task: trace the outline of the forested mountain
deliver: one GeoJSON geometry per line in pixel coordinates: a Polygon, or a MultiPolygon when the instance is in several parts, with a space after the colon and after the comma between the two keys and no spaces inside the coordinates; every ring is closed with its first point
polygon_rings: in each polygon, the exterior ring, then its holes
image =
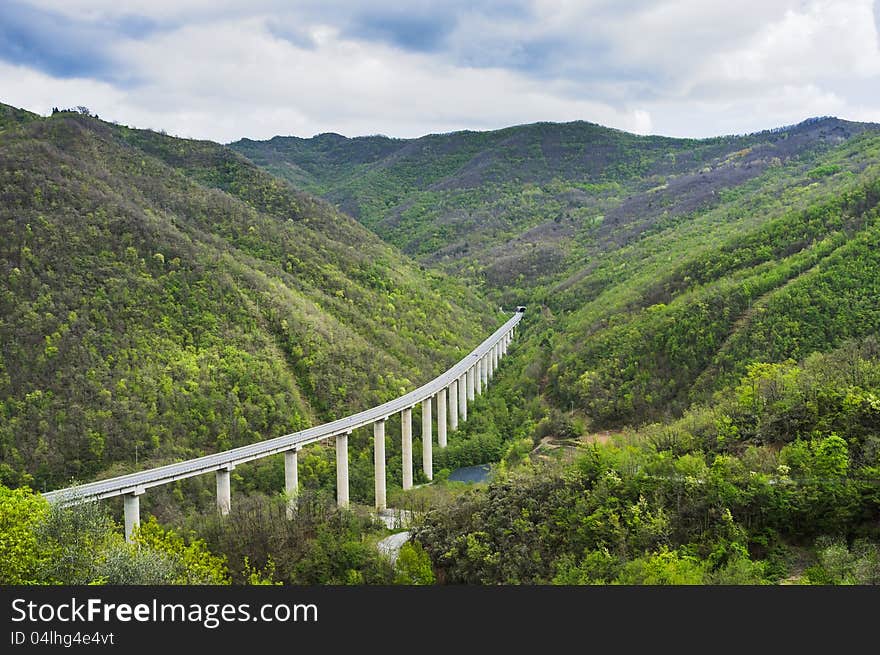
{"type": "Polygon", "coordinates": [[[38,119],[39,116],[28,111],[0,103],[0,130],[1,130],[38,119]]]}
{"type": "Polygon", "coordinates": [[[483,133],[463,132],[402,141],[373,136],[351,139],[329,134],[307,139],[280,136],[266,142],[240,141],[231,145],[264,167],[334,201],[385,238],[427,262],[458,273],[508,304],[527,300],[545,308],[540,328],[541,391],[561,408],[584,410],[598,428],[634,424],[680,413],[690,403],[737,380],[750,362],[801,357],[877,330],[877,213],[880,143],[878,126],[818,117],[793,126],[753,134],[699,140],[636,136],[586,123],[536,124],[483,133]]]}
{"type": "Polygon", "coordinates": [[[0,460],[0,483],[53,489],[73,477],[83,479],[183,458],[272,437],[392,398],[435,375],[478,343],[502,319],[464,286],[440,274],[423,271],[349,217],[265,173],[228,148],[209,142],[189,141],[106,123],[80,113],[63,111],[45,119],[4,105],[0,114],[0,460]]]}
{"type": "Polygon", "coordinates": [[[638,137],[584,123],[530,125],[496,132],[435,135],[416,140],[348,139],[335,135],[232,144],[262,166],[341,205],[382,236],[428,264],[457,272],[503,302],[529,302],[530,312],[503,379],[465,430],[477,455],[455,463],[475,463],[487,453],[503,457],[502,474],[489,488],[437,509],[416,532],[440,581],[458,583],[677,584],[797,582],[866,584],[880,581],[880,551],[877,546],[880,381],[877,374],[880,309],[880,127],[822,118],[750,135],[699,140],[638,137]],[[535,464],[547,438],[582,452],[571,464],[547,468],[535,464]],[[622,428],[611,444],[595,444],[594,432],[622,428]]]}
{"type": "Polygon", "coordinates": [[[594,257],[575,273],[547,290],[547,306],[558,319],[558,337],[549,348],[548,387],[558,402],[582,407],[600,424],[638,423],[675,414],[695,400],[706,400],[712,392],[737,382],[750,363],[804,358],[814,351],[828,351],[848,338],[875,334],[880,327],[877,299],[880,286],[878,247],[880,236],[880,136],[867,132],[812,160],[808,166],[798,163],[771,169],[753,181],[725,192],[715,206],[692,215],[670,216],[667,225],[642,234],[638,240],[594,257]]]}
{"type": "MultiPolygon", "coordinates": [[[[208,542],[189,546],[226,556],[229,569],[189,573],[189,579],[261,580],[264,575],[295,583],[421,581],[480,583],[655,583],[872,582],[880,580],[878,472],[880,468],[880,126],[825,117],[754,134],[697,140],[636,136],[585,122],[535,125],[404,139],[326,135],[220,145],[121,127],[67,110],[46,118],[0,105],[0,271],[0,484],[45,487],[151,465],[275,436],[397,395],[455,361],[502,319],[495,306],[529,305],[520,333],[493,384],[434,461],[435,471],[500,460],[489,490],[461,496],[441,484],[405,494],[393,489],[392,504],[435,493],[440,500],[418,528],[405,576],[376,555],[371,519],[332,509],[332,454],[317,446],[300,456],[301,479],[307,489],[297,521],[279,520],[285,508],[249,498],[227,520],[197,523],[208,542]],[[576,452],[572,462],[545,467],[540,462],[561,450],[576,452]]],[[[196,478],[147,494],[145,507],[165,521],[189,528],[213,501],[212,481],[196,478]]],[[[372,503],[370,437],[358,433],[352,438],[352,500],[372,503]]],[[[270,458],[236,480],[237,492],[281,490],[281,459],[270,458]]],[[[400,470],[399,439],[389,438],[388,476],[393,488],[400,470]]],[[[152,524],[144,535],[162,553],[177,542],[152,524]]],[[[163,581],[187,577],[169,568],[163,581]]],[[[83,563],[86,581],[101,577],[83,563]]],[[[43,573],[41,580],[81,578],[43,573]]]]}
{"type": "Polygon", "coordinates": [[[533,124],[486,132],[460,132],[403,140],[379,136],[350,138],[328,133],[311,138],[277,137],[265,142],[242,140],[230,145],[267,170],[335,203],[385,239],[427,263],[436,264],[495,289],[532,286],[576,270],[584,258],[628,242],[670,221],[718,204],[726,190],[735,189],[775,167],[806,161],[873,127],[826,117],[794,126],[750,135],[697,140],[637,136],[586,122],[533,124]]]}
{"type": "Polygon", "coordinates": [[[484,493],[468,494],[430,514],[415,536],[427,548],[440,579],[448,583],[491,584],[764,584],[769,583],[880,584],[880,548],[877,543],[880,512],[880,341],[871,337],[849,342],[827,354],[814,354],[799,363],[754,365],[734,388],[708,405],[692,408],[682,419],[622,435],[612,444],[585,445],[571,465],[550,467],[524,467],[493,482],[484,493]]]}

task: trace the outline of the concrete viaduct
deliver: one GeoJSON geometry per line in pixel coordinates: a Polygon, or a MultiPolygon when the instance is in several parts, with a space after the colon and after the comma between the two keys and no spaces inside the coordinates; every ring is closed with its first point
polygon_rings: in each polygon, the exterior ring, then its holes
{"type": "Polygon", "coordinates": [[[230,473],[240,464],[283,452],[285,465],[285,489],[288,499],[288,516],[292,516],[298,489],[297,451],[309,444],[335,438],[337,489],[337,503],[341,508],[349,505],[348,437],[356,429],[372,424],[374,439],[375,505],[377,510],[386,510],[385,425],[390,416],[399,413],[401,417],[402,465],[403,490],[413,487],[412,409],[421,403],[422,468],[427,478],[432,479],[433,416],[436,416],[437,443],[440,448],[447,447],[447,429],[456,430],[460,421],[467,421],[468,403],[484,390],[492,378],[501,358],[506,354],[526,308],[521,306],[506,322],[469,354],[441,375],[415,390],[383,404],[347,417],[297,432],[217,453],[165,466],[49,492],[43,494],[50,502],[66,504],[123,496],[125,536],[129,542],[140,521],[139,498],[147,489],[182,479],[212,472],[216,475],[217,508],[221,515],[229,514],[231,504],[230,473]]]}

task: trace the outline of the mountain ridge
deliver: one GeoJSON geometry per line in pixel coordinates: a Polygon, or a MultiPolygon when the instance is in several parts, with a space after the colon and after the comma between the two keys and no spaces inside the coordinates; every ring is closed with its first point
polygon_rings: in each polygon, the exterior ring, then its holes
{"type": "MultiPolygon", "coordinates": [[[[748,134],[698,139],[639,136],[585,122],[535,124],[482,133],[461,132],[392,142],[386,139],[358,141],[335,137],[322,143],[301,139],[231,145],[266,169],[282,175],[284,165],[303,165],[312,176],[311,190],[338,204],[376,232],[425,264],[460,276],[505,303],[525,301],[542,306],[554,327],[549,352],[531,351],[542,363],[540,393],[558,407],[580,407],[600,427],[614,427],[675,416],[689,404],[738,379],[751,361],[806,357],[805,345],[825,351],[847,336],[861,337],[878,327],[876,318],[860,299],[872,286],[870,278],[846,270],[837,250],[869,262],[877,174],[876,157],[880,125],[847,121],[825,116],[748,134]],[[824,280],[852,302],[851,308],[841,307],[838,327],[820,337],[780,299],[809,287],[807,280],[824,280]],[[782,339],[766,331],[784,322],[799,326],[811,339],[782,339]],[[393,152],[369,151],[368,143],[379,144],[393,152]],[[360,160],[345,162],[361,143],[360,160]],[[852,320],[863,311],[861,324],[852,320]]],[[[837,306],[830,297],[820,299],[827,307],[837,306]]]]}
{"type": "Polygon", "coordinates": [[[585,121],[562,123],[543,122],[483,132],[464,131],[399,140],[386,137],[322,138],[277,137],[265,142],[243,140],[229,145],[267,170],[334,203],[388,241],[423,262],[498,290],[522,272],[527,280],[540,270],[532,247],[550,260],[543,277],[561,274],[574,253],[565,240],[587,238],[586,220],[610,220],[611,225],[636,222],[645,210],[657,213],[674,196],[691,211],[722,189],[733,188],[758,175],[769,166],[833,146],[860,133],[877,129],[876,125],[855,123],[831,117],[816,117],[794,125],[744,135],[693,139],[635,135],[585,121]]]}
{"type": "Polygon", "coordinates": [[[217,143],[183,140],[106,123],[87,116],[63,112],[0,133],[0,192],[5,239],[0,254],[0,331],[3,347],[0,357],[0,476],[6,484],[31,480],[40,487],[149,461],[199,454],[281,434],[396,396],[464,355],[501,318],[458,282],[420,269],[348,217],[323,202],[292,189],[217,143]]]}

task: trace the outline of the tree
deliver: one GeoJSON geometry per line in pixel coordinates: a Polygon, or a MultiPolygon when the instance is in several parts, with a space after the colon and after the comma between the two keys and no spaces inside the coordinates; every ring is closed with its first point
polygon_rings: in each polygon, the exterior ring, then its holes
{"type": "Polygon", "coordinates": [[[229,577],[225,557],[215,555],[209,550],[205,541],[200,539],[185,540],[182,536],[170,529],[166,530],[160,526],[155,517],[151,516],[146,522],[142,523],[135,536],[135,543],[141,546],[140,551],[149,551],[172,562],[171,572],[166,583],[173,584],[229,584],[229,577]]]}
{"type": "Polygon", "coordinates": [[[687,555],[683,555],[676,551],[671,551],[664,548],[658,552],[642,558],[638,558],[627,563],[615,581],[620,584],[665,585],[699,585],[704,583],[705,569],[701,562],[694,557],[687,555]]]}
{"type": "Polygon", "coordinates": [[[33,493],[27,486],[12,490],[0,484],[0,584],[6,585],[23,584],[36,584],[40,578],[40,571],[45,567],[50,556],[50,552],[45,542],[38,538],[36,528],[45,517],[49,508],[48,503],[39,495],[33,493]]]}
{"type": "Polygon", "coordinates": [[[395,572],[394,583],[400,585],[428,585],[436,583],[435,577],[428,554],[420,544],[412,542],[407,542],[401,547],[395,565],[395,572]]]}

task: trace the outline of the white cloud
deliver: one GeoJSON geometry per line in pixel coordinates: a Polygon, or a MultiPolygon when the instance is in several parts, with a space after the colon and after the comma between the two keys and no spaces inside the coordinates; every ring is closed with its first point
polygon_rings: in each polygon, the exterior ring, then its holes
{"type": "Polygon", "coordinates": [[[713,135],[755,132],[770,128],[797,123],[807,117],[833,115],[856,120],[877,121],[880,116],[877,111],[865,112],[863,108],[854,107],[833,92],[825,91],[814,85],[783,85],[774,89],[772,94],[735,93],[728,87],[723,94],[703,93],[704,99],[696,99],[687,103],[669,102],[658,103],[654,108],[654,122],[664,125],[663,133],[679,136],[705,136],[704,126],[707,115],[713,117],[713,135]]]}
{"type": "Polygon", "coordinates": [[[103,116],[140,126],[163,127],[172,134],[226,141],[246,136],[265,139],[279,133],[309,135],[327,130],[355,134],[384,133],[397,136],[416,136],[429,132],[446,132],[466,127],[495,128],[522,122],[587,119],[633,131],[647,131],[651,119],[644,110],[617,109],[601,102],[566,98],[559,83],[542,83],[502,69],[463,68],[438,63],[426,55],[401,52],[387,46],[346,41],[326,29],[316,39],[316,48],[301,48],[268,34],[260,18],[188,27],[147,40],[121,42],[114,54],[147,82],[124,92],[86,80],[53,81],[43,74],[17,71],[22,103],[42,110],[56,104],[87,104],[103,116]],[[63,88],[63,102],[52,91],[63,88]],[[74,99],[78,88],[82,97],[74,99]]]}
{"type": "Polygon", "coordinates": [[[246,5],[239,0],[121,0],[116,2],[105,0],[30,0],[28,4],[75,18],[93,19],[136,15],[157,19],[172,19],[182,16],[193,16],[229,12],[246,6],[248,11],[252,11],[255,7],[278,5],[279,1],[251,0],[246,5]]]}
{"type": "Polygon", "coordinates": [[[703,77],[716,75],[728,80],[746,80],[764,85],[797,84],[806,81],[844,75],[851,77],[869,77],[880,73],[880,56],[877,45],[877,36],[870,2],[851,2],[846,5],[848,11],[842,11],[840,2],[821,1],[812,3],[804,12],[787,11],[781,19],[765,26],[740,48],[720,53],[709,59],[708,64],[702,73],[703,77]]]}
{"type": "Polygon", "coordinates": [[[0,61],[0,87],[3,91],[0,100],[7,104],[24,108],[42,114],[48,114],[52,107],[73,107],[78,105],[113,108],[121,106],[124,101],[125,93],[104,82],[87,79],[58,79],[27,67],[8,64],[0,61]]]}
{"type": "Polygon", "coordinates": [[[875,7],[879,0],[739,0],[736,4],[681,0],[658,3],[645,0],[533,0],[530,9],[503,14],[500,0],[487,8],[484,2],[418,5],[425,16],[452,6],[456,19],[439,47],[427,53],[401,47],[399,36],[363,35],[351,26],[357,12],[388,10],[394,3],[252,1],[246,4],[232,0],[140,0],[112,3],[101,0],[32,0],[31,4],[86,20],[110,20],[142,15],[160,22],[163,28],[137,37],[120,37],[106,45],[107,55],[133,83],[125,86],[84,79],[55,79],[33,68],[0,64],[1,100],[45,113],[53,106],[85,104],[106,118],[181,135],[224,141],[334,131],[349,135],[381,133],[403,137],[462,129],[486,129],[541,120],[588,120],[636,132],[696,136],[763,129],[821,113],[880,122],[880,64],[875,7]]]}

